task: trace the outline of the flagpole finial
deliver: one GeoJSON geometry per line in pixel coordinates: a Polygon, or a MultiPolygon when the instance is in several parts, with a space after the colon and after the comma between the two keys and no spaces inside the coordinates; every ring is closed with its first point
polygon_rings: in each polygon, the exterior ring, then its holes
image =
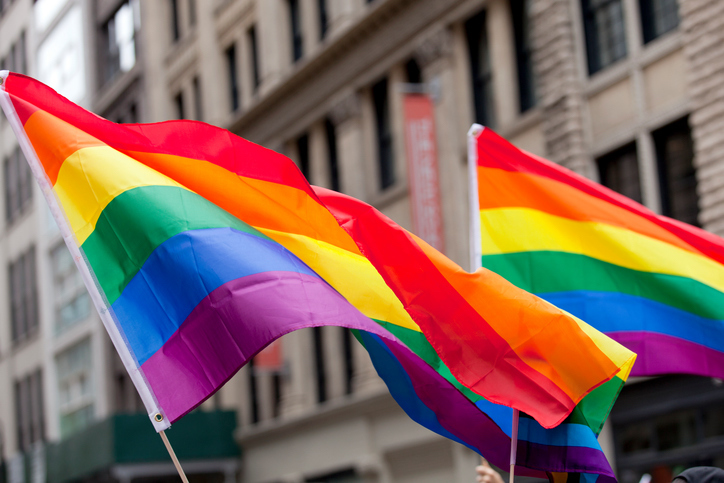
{"type": "Polygon", "coordinates": [[[485,128],[481,125],[477,123],[473,123],[468,132],[468,136],[470,136],[477,137],[485,128]]]}

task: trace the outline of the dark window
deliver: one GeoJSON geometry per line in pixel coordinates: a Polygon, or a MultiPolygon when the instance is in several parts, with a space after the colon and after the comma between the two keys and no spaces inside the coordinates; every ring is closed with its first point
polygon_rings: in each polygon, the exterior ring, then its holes
{"type": "Polygon", "coordinates": [[[12,47],[14,51],[14,71],[20,73],[27,73],[26,41],[25,31],[22,31],[17,41],[12,47]]]}
{"type": "Polygon", "coordinates": [[[199,121],[203,120],[203,108],[202,95],[199,76],[194,76],[192,83],[192,87],[194,99],[195,119],[199,121]]]}
{"type": "Polygon", "coordinates": [[[696,173],[693,163],[694,154],[691,134],[687,117],[666,126],[652,133],[655,142],[659,175],[662,211],[663,214],[698,227],[698,214],[699,214],[696,173]]]}
{"type": "Polygon", "coordinates": [[[112,359],[111,365],[113,376],[113,396],[112,401],[114,405],[113,411],[116,413],[130,413],[143,412],[145,409],[142,401],[133,383],[116,350],[107,351],[112,359]]]}
{"type": "Polygon", "coordinates": [[[7,55],[0,63],[0,70],[7,70],[18,73],[26,73],[27,65],[25,32],[23,30],[18,38],[10,47],[7,55]]]}
{"type": "Polygon", "coordinates": [[[38,302],[35,253],[33,246],[9,265],[8,273],[12,335],[13,342],[17,343],[25,340],[36,333],[39,325],[38,316],[38,302]]]}
{"type": "Polygon", "coordinates": [[[391,122],[389,109],[388,88],[388,80],[384,78],[372,86],[372,92],[375,110],[376,131],[377,139],[377,151],[379,171],[379,187],[383,190],[395,184],[394,156],[393,152],[391,122]]]}
{"type": "Polygon", "coordinates": [[[475,114],[475,121],[485,126],[494,127],[494,111],[492,77],[492,73],[486,23],[486,12],[483,11],[466,21],[465,26],[470,58],[475,114]]]}
{"type": "Polygon", "coordinates": [[[125,2],[111,17],[103,26],[101,38],[102,46],[100,50],[101,58],[101,78],[104,84],[110,81],[119,73],[128,71],[135,65],[136,59],[135,28],[135,16],[131,2],[125,2]]]}
{"type": "Polygon", "coordinates": [[[327,1],[325,0],[318,0],[318,6],[320,29],[320,39],[324,39],[328,30],[328,24],[327,1]]]}
{"type": "Polygon", "coordinates": [[[185,115],[183,98],[183,94],[184,93],[180,92],[174,97],[174,105],[175,103],[176,113],[177,119],[185,119],[185,115]]]}
{"type": "Polygon", "coordinates": [[[325,128],[327,145],[329,173],[330,188],[336,191],[340,191],[340,184],[338,160],[335,126],[328,117],[325,121],[325,128]]]}
{"type": "Polygon", "coordinates": [[[42,374],[39,369],[31,374],[15,382],[15,388],[16,424],[18,443],[19,449],[23,452],[29,452],[33,444],[45,440],[45,426],[43,404],[42,374]]]}
{"type": "Polygon", "coordinates": [[[640,203],[642,202],[642,197],[637,153],[635,142],[614,151],[601,157],[597,161],[600,179],[601,184],[640,203]]]}
{"type": "Polygon", "coordinates": [[[530,8],[531,0],[511,0],[511,6],[515,43],[517,72],[518,80],[519,108],[521,113],[526,111],[535,105],[535,84],[532,59],[532,48],[530,36],[530,8]]]}
{"type": "Polygon", "coordinates": [[[647,43],[668,32],[677,28],[679,24],[679,16],[677,0],[640,0],[640,6],[644,43],[647,43]]]}
{"type": "Polygon", "coordinates": [[[191,26],[195,26],[196,22],[196,12],[197,14],[196,5],[196,1],[194,0],[188,0],[189,16],[189,25],[191,26]]]}
{"type": "Polygon", "coordinates": [[[272,386],[272,416],[275,418],[281,415],[282,386],[282,375],[278,373],[271,374],[272,386]]]}
{"type": "Polygon", "coordinates": [[[137,123],[138,121],[137,107],[136,103],[132,103],[129,105],[128,112],[128,122],[131,123],[137,123]]]}
{"type": "Polygon", "coordinates": [[[353,336],[351,330],[346,328],[341,328],[342,330],[343,365],[344,369],[345,394],[351,394],[353,391],[354,363],[353,343],[352,340],[353,336]]]}
{"type": "Polygon", "coordinates": [[[228,74],[230,93],[231,109],[234,113],[239,107],[239,90],[237,73],[236,52],[236,48],[235,44],[231,44],[226,50],[225,52],[228,74]]]}
{"type": "Polygon", "coordinates": [[[288,0],[289,8],[292,43],[292,47],[293,61],[295,62],[302,58],[303,52],[303,44],[300,13],[298,0],[288,0]]]}
{"type": "Polygon", "coordinates": [[[309,150],[309,138],[307,134],[304,134],[297,139],[296,143],[298,155],[299,164],[299,168],[302,173],[307,180],[310,181],[310,173],[309,150]]]}
{"type": "Polygon", "coordinates": [[[304,483],[360,483],[365,480],[353,469],[347,469],[349,470],[344,470],[322,475],[317,475],[313,477],[304,479],[304,483]]]}
{"type": "Polygon", "coordinates": [[[654,483],[672,481],[673,477],[685,469],[694,466],[714,466],[721,467],[724,462],[724,385],[710,378],[690,376],[665,376],[624,387],[612,411],[610,419],[613,426],[617,468],[620,483],[637,483],[645,479],[654,483]],[[647,473],[650,477],[643,478],[647,473]]]}
{"type": "Polygon", "coordinates": [[[325,363],[323,337],[322,327],[313,327],[313,346],[315,367],[317,403],[321,403],[327,400],[327,391],[326,382],[325,363]]]}
{"type": "Polygon", "coordinates": [[[258,58],[258,53],[257,38],[255,26],[251,26],[248,31],[249,47],[251,52],[252,68],[252,76],[253,86],[254,90],[258,89],[260,82],[260,74],[258,58]]]}
{"type": "Polygon", "coordinates": [[[173,41],[178,41],[180,37],[180,26],[179,9],[178,0],[170,0],[171,11],[172,31],[172,35],[173,41]]]}
{"type": "Polygon", "coordinates": [[[250,407],[251,413],[251,423],[253,424],[260,421],[259,402],[258,404],[259,397],[257,379],[258,377],[254,368],[254,361],[252,357],[247,364],[248,368],[249,380],[248,378],[249,386],[250,407]]]}
{"type": "Polygon", "coordinates": [[[622,0],[582,0],[582,6],[587,49],[589,74],[593,74],[626,56],[627,52],[622,0]]]}
{"type": "Polygon", "coordinates": [[[406,74],[408,83],[418,84],[422,82],[422,73],[419,64],[414,58],[407,61],[405,65],[406,74]]]}
{"type": "Polygon", "coordinates": [[[13,222],[29,208],[31,204],[33,183],[31,170],[26,160],[19,147],[17,146],[4,163],[5,200],[6,208],[6,219],[9,224],[13,222]]]}

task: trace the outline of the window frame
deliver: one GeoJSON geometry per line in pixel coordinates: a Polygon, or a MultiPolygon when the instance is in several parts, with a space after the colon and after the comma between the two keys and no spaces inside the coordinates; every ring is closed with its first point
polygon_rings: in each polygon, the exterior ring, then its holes
{"type": "MultiPolygon", "coordinates": [[[[627,34],[625,4],[626,0],[580,0],[580,4],[582,16],[585,41],[588,72],[589,77],[624,59],[629,55],[629,40],[627,34]],[[620,55],[613,51],[613,46],[609,45],[612,50],[611,59],[605,60],[602,55],[603,49],[601,43],[603,40],[599,38],[599,25],[596,21],[597,12],[611,7],[611,5],[620,4],[620,18],[618,23],[620,27],[621,37],[617,40],[622,41],[623,51],[620,55]],[[600,2],[600,5],[594,5],[593,2],[600,2]]],[[[613,38],[613,35],[609,35],[609,39],[613,38]]]]}

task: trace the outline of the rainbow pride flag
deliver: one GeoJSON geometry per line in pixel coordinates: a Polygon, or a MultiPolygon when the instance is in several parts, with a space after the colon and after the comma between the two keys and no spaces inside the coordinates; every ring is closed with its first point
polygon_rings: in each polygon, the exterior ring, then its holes
{"type": "MultiPolygon", "coordinates": [[[[504,405],[518,408],[534,417],[527,426],[542,430],[571,417],[590,418],[608,412],[636,355],[575,318],[485,270],[470,274],[369,206],[342,194],[310,186],[291,160],[207,124],[188,121],[127,125],[114,124],[79,108],[36,80],[1,72],[0,100],[106,327],[145,404],[156,430],[163,430],[209,397],[256,353],[285,333],[305,327],[335,325],[354,329],[397,402],[418,423],[477,451],[499,466],[507,466],[511,424],[486,413],[504,405]]],[[[571,448],[533,434],[517,447],[523,474],[541,476],[555,472],[583,472],[614,477],[595,440],[571,448]]],[[[550,431],[570,431],[568,425],[550,431]]]]}
{"type": "Polygon", "coordinates": [[[585,321],[639,354],[631,374],[639,376],[682,373],[724,378],[724,240],[706,231],[654,213],[638,203],[560,166],[517,149],[486,127],[475,138],[479,211],[478,246],[483,266],[501,275],[519,287],[536,294],[585,321]]]}

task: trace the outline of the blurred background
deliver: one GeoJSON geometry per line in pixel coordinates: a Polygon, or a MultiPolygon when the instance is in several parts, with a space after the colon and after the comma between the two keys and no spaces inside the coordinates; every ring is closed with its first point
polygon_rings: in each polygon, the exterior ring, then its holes
{"type": "MultiPolygon", "coordinates": [[[[467,131],[474,121],[490,127],[521,148],[567,166],[659,212],[724,236],[724,2],[717,0],[0,0],[0,68],[35,76],[75,102],[112,121],[126,123],[194,119],[214,124],[291,157],[312,184],[338,190],[370,203],[403,226],[418,233],[466,269],[469,265],[467,131]],[[405,97],[417,94],[430,100],[418,151],[407,149],[405,97]],[[412,196],[420,186],[433,186],[423,197],[412,196]],[[435,221],[429,227],[418,221],[417,212],[435,221]]],[[[178,478],[97,315],[6,119],[0,115],[0,462],[0,483],[118,482],[129,483],[171,482],[178,478]]],[[[472,482],[478,457],[466,448],[418,427],[398,408],[375,373],[363,348],[342,328],[326,327],[291,333],[266,350],[201,407],[168,432],[192,482],[226,483],[379,482],[472,482]]],[[[698,464],[724,466],[724,388],[720,379],[675,376],[632,381],[623,391],[599,440],[623,483],[666,483],[683,468],[698,464]]]]}

